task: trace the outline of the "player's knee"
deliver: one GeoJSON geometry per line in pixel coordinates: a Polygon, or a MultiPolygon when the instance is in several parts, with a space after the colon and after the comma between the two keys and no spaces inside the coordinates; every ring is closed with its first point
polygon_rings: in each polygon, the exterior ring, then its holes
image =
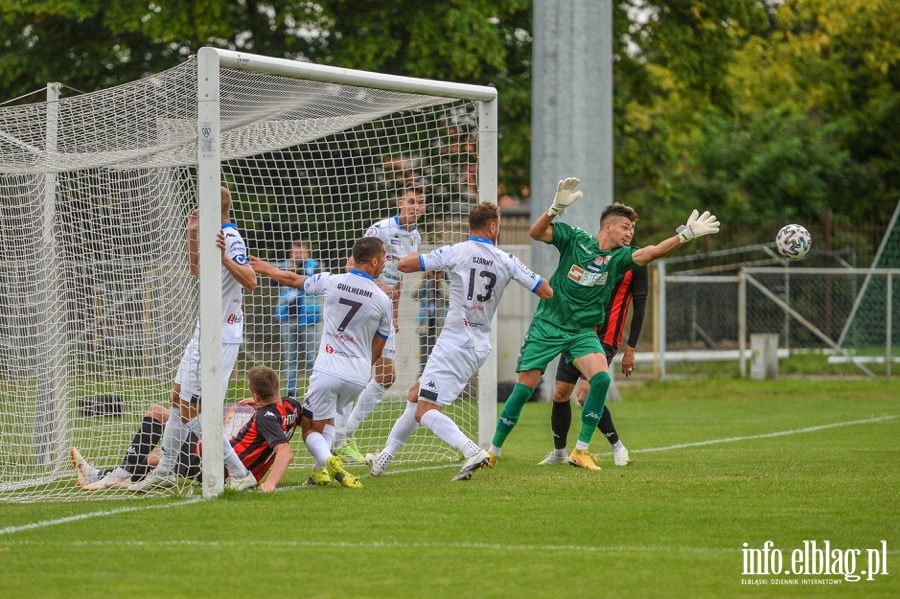
{"type": "Polygon", "coordinates": [[[611,378],[608,372],[604,370],[597,373],[591,378],[589,384],[592,391],[605,391],[609,386],[611,382],[611,378]]]}
{"type": "Polygon", "coordinates": [[[570,401],[572,389],[569,385],[558,385],[554,388],[553,397],[553,401],[559,403],[565,403],[570,401]]]}

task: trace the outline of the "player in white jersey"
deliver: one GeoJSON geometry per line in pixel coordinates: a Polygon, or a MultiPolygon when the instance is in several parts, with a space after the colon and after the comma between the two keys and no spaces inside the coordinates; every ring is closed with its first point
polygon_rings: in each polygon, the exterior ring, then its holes
{"type": "Polygon", "coordinates": [[[254,257],[250,259],[256,272],[274,279],[280,284],[300,288],[307,294],[324,296],[322,339],[303,405],[301,428],[304,440],[316,463],[310,484],[323,485],[336,480],[346,487],[357,488],[363,487],[357,477],[344,470],[341,458],[330,453],[335,431],[334,423],[335,417],[348,411],[368,382],[373,364],[381,354],[393,328],[391,300],[375,281],[385,266],[385,245],[379,238],[365,237],[355,243],[352,250],[354,266],[348,273],[333,275],[326,272],[308,276],[280,270],[254,257]]]}
{"type": "Polygon", "coordinates": [[[395,338],[399,328],[398,308],[402,286],[402,273],[398,267],[401,259],[411,253],[417,252],[422,239],[417,229],[417,222],[425,212],[425,189],[419,182],[413,181],[406,185],[403,194],[398,200],[398,215],[378,221],[366,229],[365,236],[381,239],[385,243],[386,253],[385,267],[377,282],[392,300],[394,328],[382,354],[376,359],[374,376],[360,395],[355,407],[349,415],[338,419],[335,440],[336,453],[348,462],[363,463],[364,459],[353,436],[366,418],[373,412],[396,379],[395,356],[395,338]]]}
{"type": "MultiPolygon", "coordinates": [[[[185,350],[177,372],[171,399],[172,409],[160,444],[161,456],[156,470],[141,481],[130,486],[130,490],[143,492],[174,487],[176,478],[175,473],[181,449],[192,431],[200,438],[201,389],[200,384],[200,328],[198,319],[193,336],[185,350]]],[[[223,369],[222,374],[223,388],[226,389],[238,355],[243,335],[243,319],[242,303],[244,290],[252,291],[257,285],[256,275],[250,265],[244,240],[231,220],[232,197],[228,190],[222,186],[220,195],[221,219],[222,225],[217,237],[217,244],[222,252],[221,260],[223,369]]],[[[187,220],[186,247],[191,274],[199,277],[199,211],[194,209],[187,220]]],[[[252,475],[242,464],[227,438],[223,435],[225,464],[234,482],[252,475]]]]}
{"type": "Polygon", "coordinates": [[[466,241],[440,248],[423,255],[411,254],[401,259],[399,267],[402,272],[446,269],[450,283],[449,307],[443,328],[421,376],[409,393],[407,407],[392,429],[384,449],[379,454],[366,454],[373,475],[380,475],[421,423],[442,440],[463,453],[465,459],[461,469],[452,480],[468,480],[473,472],[489,463],[489,454],[461,432],[457,425],[442,412],[443,407],[451,405],[458,397],[471,377],[477,373],[491,351],[490,341],[491,321],[507,284],[513,280],[542,298],[550,298],[553,292],[548,282],[533,272],[520,260],[496,247],[500,226],[500,212],[497,205],[485,202],[472,207],[469,217],[470,238],[466,241]]]}

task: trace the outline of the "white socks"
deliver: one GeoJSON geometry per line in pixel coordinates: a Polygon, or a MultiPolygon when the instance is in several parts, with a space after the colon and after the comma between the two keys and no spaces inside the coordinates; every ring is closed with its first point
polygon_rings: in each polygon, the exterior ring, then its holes
{"type": "Polygon", "coordinates": [[[305,439],[305,443],[310,453],[315,460],[315,469],[321,468],[332,455],[330,449],[330,444],[321,433],[315,432],[310,432],[305,439]]]}
{"type": "Polygon", "coordinates": [[[236,453],[227,437],[223,434],[223,439],[224,443],[223,447],[224,459],[224,463],[231,477],[238,479],[244,478],[250,473],[244,465],[236,453]]]}
{"type": "Polygon", "coordinates": [[[433,409],[426,412],[420,419],[421,424],[431,430],[436,436],[449,445],[462,452],[468,457],[477,452],[478,447],[466,437],[452,420],[437,409],[433,409]],[[476,450],[467,455],[465,453],[466,448],[471,449],[469,445],[474,446],[476,450]]]}
{"type": "Polygon", "coordinates": [[[157,475],[172,475],[175,471],[180,451],[182,446],[189,436],[190,430],[182,422],[179,414],[176,409],[172,409],[167,423],[164,430],[162,439],[160,444],[161,450],[160,460],[157,469],[157,475]]]}
{"type": "Polygon", "coordinates": [[[416,431],[419,425],[415,418],[417,404],[408,402],[405,411],[395,423],[389,435],[384,451],[393,456],[403,447],[408,440],[416,431]]]}
{"type": "Polygon", "coordinates": [[[353,437],[355,433],[364,421],[375,409],[382,400],[387,389],[376,382],[376,379],[371,379],[359,396],[356,404],[348,419],[344,430],[345,438],[349,438],[353,437]]]}

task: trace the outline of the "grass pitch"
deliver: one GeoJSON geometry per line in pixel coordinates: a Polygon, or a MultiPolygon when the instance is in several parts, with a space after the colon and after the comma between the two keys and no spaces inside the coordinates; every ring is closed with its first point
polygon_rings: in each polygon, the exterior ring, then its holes
{"type": "MultiPolygon", "coordinates": [[[[527,405],[496,469],[477,471],[470,482],[450,482],[455,466],[392,468],[385,477],[364,477],[364,490],[300,487],[308,472],[292,469],[275,495],[252,491],[208,501],[185,497],[41,504],[0,504],[0,597],[216,597],[220,596],[401,597],[782,597],[900,597],[900,382],[883,380],[759,381],[707,379],[621,385],[624,402],[611,404],[614,419],[635,463],[625,468],[613,467],[605,440],[597,435],[591,448],[604,454],[603,472],[595,473],[564,466],[535,466],[551,448],[548,403],[527,405]],[[830,563],[846,575],[784,574],[812,540],[841,554],[830,563]],[[885,556],[878,573],[847,581],[852,550],[860,550],[853,572],[866,570],[872,555],[885,556]],[[766,541],[772,541],[764,561],[774,569],[774,555],[781,555],[780,574],[760,574],[760,562],[747,574],[747,557],[761,558],[766,541]]],[[[578,423],[569,434],[572,449],[578,423]]]]}

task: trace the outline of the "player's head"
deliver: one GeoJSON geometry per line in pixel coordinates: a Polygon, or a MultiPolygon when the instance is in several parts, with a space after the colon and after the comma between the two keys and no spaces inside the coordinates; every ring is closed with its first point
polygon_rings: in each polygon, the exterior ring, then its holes
{"type": "Polygon", "coordinates": [[[250,390],[258,404],[264,405],[280,399],[280,387],[278,374],[272,369],[266,366],[257,366],[250,369],[247,374],[248,385],[250,390]]]}
{"type": "Polygon", "coordinates": [[[619,203],[614,203],[605,208],[601,214],[599,238],[602,238],[601,247],[618,247],[629,245],[633,237],[635,222],[639,219],[636,211],[630,207],[619,203]]]}
{"type": "Polygon", "coordinates": [[[384,244],[378,237],[364,237],[356,241],[352,249],[352,256],[355,264],[355,268],[359,269],[376,278],[380,275],[385,265],[386,257],[386,252],[384,244]]]}
{"type": "Polygon", "coordinates": [[[500,210],[498,205],[488,202],[482,202],[470,208],[469,221],[469,228],[472,235],[484,237],[496,242],[499,235],[500,227],[500,210]]]}
{"type": "Polygon", "coordinates": [[[221,213],[223,220],[227,220],[230,216],[231,211],[232,207],[232,196],[229,190],[224,187],[220,187],[220,201],[221,213]]]}
{"type": "Polygon", "coordinates": [[[413,178],[406,181],[398,200],[398,213],[400,225],[412,227],[426,211],[426,196],[425,187],[421,180],[413,178]]]}

